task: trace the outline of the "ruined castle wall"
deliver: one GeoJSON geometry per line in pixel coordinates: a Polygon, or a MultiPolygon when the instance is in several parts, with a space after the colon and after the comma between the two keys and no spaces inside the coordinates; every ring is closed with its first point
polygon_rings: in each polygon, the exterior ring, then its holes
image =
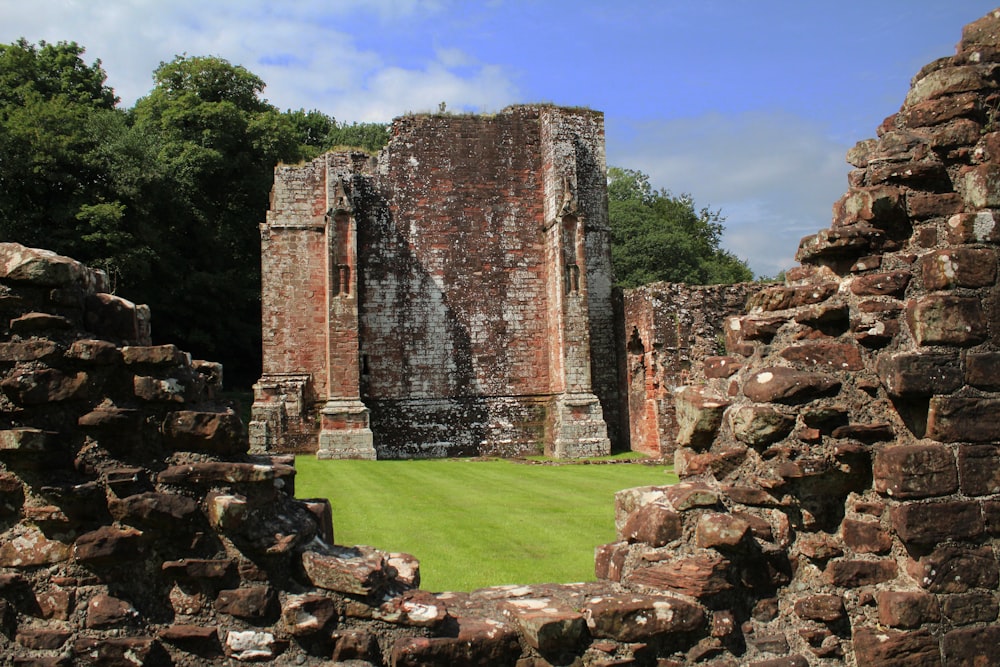
{"type": "Polygon", "coordinates": [[[676,283],[656,283],[625,291],[623,336],[626,355],[626,381],[628,401],[628,422],[631,449],[656,457],[670,456],[674,452],[678,426],[673,391],[685,385],[734,374],[742,367],[743,358],[726,354],[726,319],[744,311],[748,298],[763,286],[751,283],[713,286],[693,286],[676,283]]]}

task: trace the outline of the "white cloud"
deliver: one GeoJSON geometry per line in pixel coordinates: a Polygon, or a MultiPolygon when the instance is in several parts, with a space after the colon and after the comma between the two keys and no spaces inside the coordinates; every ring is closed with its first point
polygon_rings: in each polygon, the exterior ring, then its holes
{"type": "Polygon", "coordinates": [[[848,147],[828,137],[822,126],[784,113],[730,115],[710,114],[694,118],[636,123],[608,122],[608,163],[640,170],[650,175],[652,185],[678,193],[691,193],[697,206],[721,210],[727,220],[723,246],[748,261],[756,273],[769,276],[794,265],[794,255],[800,238],[830,225],[832,203],[847,189],[846,174],[849,168],[843,157],[848,147]]]}
{"type": "Polygon", "coordinates": [[[440,12],[448,3],[441,0],[349,0],[333,3],[317,0],[289,3],[229,0],[207,3],[198,0],[97,2],[88,0],[36,0],[30,5],[9,3],[0,8],[0,42],[9,43],[24,35],[30,42],[72,40],[87,48],[86,61],[100,58],[111,85],[127,107],[152,88],[152,74],[158,65],[180,54],[216,56],[245,67],[267,81],[266,98],[280,108],[317,109],[348,121],[386,121],[404,112],[436,109],[442,100],[452,109],[473,110],[493,109],[514,102],[516,89],[509,74],[500,66],[477,63],[450,44],[441,44],[427,61],[410,63],[405,67],[391,65],[378,53],[358,47],[353,30],[377,31],[381,21],[403,21],[440,12]]]}

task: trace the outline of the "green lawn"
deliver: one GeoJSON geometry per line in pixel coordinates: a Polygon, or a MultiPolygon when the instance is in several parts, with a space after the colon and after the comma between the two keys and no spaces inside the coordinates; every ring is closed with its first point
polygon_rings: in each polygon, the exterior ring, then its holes
{"type": "Polygon", "coordinates": [[[344,545],[368,544],[387,551],[401,551],[413,554],[421,561],[422,588],[433,591],[467,590],[499,584],[562,583],[593,580],[594,547],[614,540],[614,492],[636,486],[673,483],[677,480],[668,467],[633,464],[599,465],[531,465],[513,462],[458,459],[396,461],[320,461],[311,456],[299,456],[297,460],[296,496],[300,498],[327,497],[332,502],[336,543],[344,545]]]}

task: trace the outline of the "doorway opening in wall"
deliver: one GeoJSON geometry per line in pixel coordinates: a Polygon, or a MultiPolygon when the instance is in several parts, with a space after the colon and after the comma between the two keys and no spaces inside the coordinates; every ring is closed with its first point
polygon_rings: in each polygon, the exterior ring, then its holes
{"type": "Polygon", "coordinates": [[[647,462],[632,453],[601,459],[606,465],[594,462],[558,463],[540,460],[431,459],[387,461],[318,460],[308,455],[297,457],[296,495],[301,498],[329,498],[333,509],[335,542],[347,546],[366,544],[386,551],[410,553],[421,562],[421,588],[431,591],[468,591],[487,586],[510,584],[563,583],[594,580],[594,547],[616,540],[614,499],[616,491],[639,486],[672,484],[678,481],[671,468],[661,462],[647,462]]]}

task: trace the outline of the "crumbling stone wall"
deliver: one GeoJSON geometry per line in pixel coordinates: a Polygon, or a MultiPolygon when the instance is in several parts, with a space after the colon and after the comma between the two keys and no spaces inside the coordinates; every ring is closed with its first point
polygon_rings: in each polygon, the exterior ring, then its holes
{"type": "Polygon", "coordinates": [[[264,375],[256,388],[254,442],[262,451],[319,450],[320,456],[374,456],[394,458],[472,454],[509,455],[540,452],[576,456],[608,452],[619,416],[619,405],[606,196],[603,119],[598,112],[552,107],[513,107],[493,116],[445,115],[402,117],[394,122],[392,140],[376,159],[349,153],[329,153],[306,165],[278,166],[268,221],[262,226],[264,375]]]}
{"type": "Polygon", "coordinates": [[[860,142],[847,156],[852,165],[848,192],[835,204],[832,226],[802,240],[798,254],[801,266],[789,272],[785,284],[764,289],[751,298],[748,312],[727,322],[727,350],[741,360],[736,374],[711,376],[676,393],[678,487],[631,489],[618,495],[620,542],[604,546],[598,554],[598,574],[636,591],[671,591],[700,601],[711,612],[710,633],[684,654],[684,663],[775,665],[980,665],[1000,663],[998,540],[1000,533],[1000,383],[1000,289],[997,284],[997,218],[1000,205],[1000,138],[995,121],[1000,92],[1000,14],[999,10],[965,28],[955,56],[933,62],[918,73],[900,111],[880,125],[877,138],[860,142]]]}
{"type": "Polygon", "coordinates": [[[748,298],[763,286],[750,283],[732,285],[694,286],[676,283],[656,283],[624,291],[624,315],[623,338],[630,444],[630,449],[658,458],[673,455],[678,428],[674,407],[674,391],[688,384],[732,375],[742,367],[743,357],[726,355],[726,319],[744,311],[748,298]]]}

